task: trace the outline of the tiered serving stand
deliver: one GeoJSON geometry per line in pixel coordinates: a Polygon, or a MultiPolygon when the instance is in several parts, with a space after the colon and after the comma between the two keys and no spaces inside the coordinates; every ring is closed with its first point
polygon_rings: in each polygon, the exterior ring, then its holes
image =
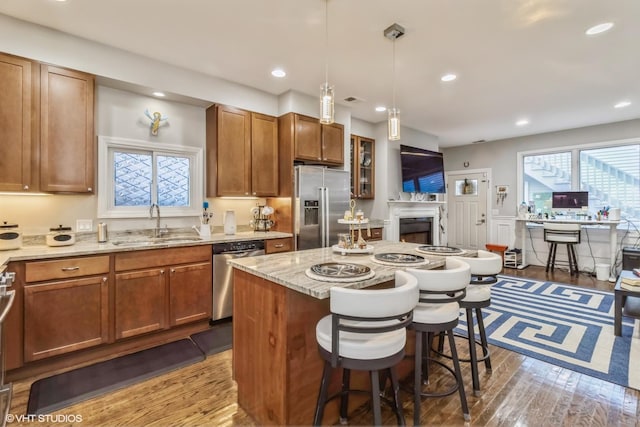
{"type": "Polygon", "coordinates": [[[338,223],[349,225],[349,230],[350,242],[342,242],[342,244],[333,245],[332,248],[334,252],[338,252],[344,255],[351,254],[373,254],[374,246],[367,244],[362,235],[362,229],[364,224],[366,227],[367,237],[370,237],[369,219],[363,217],[356,217],[355,208],[355,200],[351,200],[350,204],[351,210],[351,219],[338,219],[338,223]]]}

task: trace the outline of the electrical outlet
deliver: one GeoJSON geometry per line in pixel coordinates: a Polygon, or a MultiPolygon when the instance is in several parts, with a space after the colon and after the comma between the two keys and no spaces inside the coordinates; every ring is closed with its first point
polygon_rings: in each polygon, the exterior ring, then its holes
{"type": "Polygon", "coordinates": [[[90,219],[78,219],[76,222],[76,231],[79,232],[91,232],[93,228],[93,221],[90,219]]]}

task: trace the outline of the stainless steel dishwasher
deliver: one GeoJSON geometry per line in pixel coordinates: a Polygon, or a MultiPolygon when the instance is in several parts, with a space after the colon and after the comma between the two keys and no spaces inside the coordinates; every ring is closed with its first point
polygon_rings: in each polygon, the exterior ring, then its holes
{"type": "Polygon", "coordinates": [[[233,259],[261,255],[265,254],[264,245],[264,240],[256,240],[252,241],[246,241],[219,243],[213,244],[213,300],[212,321],[216,321],[222,319],[227,318],[232,316],[232,296],[233,294],[232,267],[227,264],[228,259],[233,259]]]}

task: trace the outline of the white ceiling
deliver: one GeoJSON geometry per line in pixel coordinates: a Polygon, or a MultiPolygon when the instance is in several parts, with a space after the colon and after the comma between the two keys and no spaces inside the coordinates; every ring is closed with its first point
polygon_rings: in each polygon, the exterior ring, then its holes
{"type": "MultiPolygon", "coordinates": [[[[351,108],[352,116],[374,123],[386,120],[386,113],[374,112],[375,105],[392,105],[392,42],[383,36],[383,29],[396,22],[404,27],[407,33],[396,41],[396,105],[402,112],[402,125],[437,135],[443,147],[640,118],[640,0],[329,0],[328,8],[329,82],[334,85],[338,102],[351,108]],[[596,36],[585,36],[585,29],[602,22],[615,22],[613,30],[596,36]],[[451,71],[459,76],[455,82],[441,83],[440,76],[451,71]],[[628,108],[616,109],[612,106],[623,99],[633,102],[628,108]],[[528,118],[530,125],[515,127],[516,120],[528,118]],[[352,96],[360,101],[348,104],[342,99],[352,96]]],[[[52,0],[3,0],[0,4],[1,13],[177,65],[247,85],[277,95],[291,89],[317,97],[325,72],[325,2],[320,0],[70,0],[65,3],[52,0]],[[283,79],[273,78],[269,71],[280,66],[289,74],[283,79]]]]}

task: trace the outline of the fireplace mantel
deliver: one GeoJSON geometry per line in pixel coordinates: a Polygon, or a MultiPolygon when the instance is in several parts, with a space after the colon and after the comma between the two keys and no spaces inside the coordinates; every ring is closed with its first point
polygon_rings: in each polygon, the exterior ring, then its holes
{"type": "Polygon", "coordinates": [[[441,209],[445,206],[446,202],[438,201],[405,201],[400,200],[396,201],[388,201],[390,216],[390,228],[387,234],[387,239],[393,241],[399,241],[399,218],[422,217],[433,217],[433,232],[432,239],[433,245],[440,245],[440,241],[441,209]]]}

